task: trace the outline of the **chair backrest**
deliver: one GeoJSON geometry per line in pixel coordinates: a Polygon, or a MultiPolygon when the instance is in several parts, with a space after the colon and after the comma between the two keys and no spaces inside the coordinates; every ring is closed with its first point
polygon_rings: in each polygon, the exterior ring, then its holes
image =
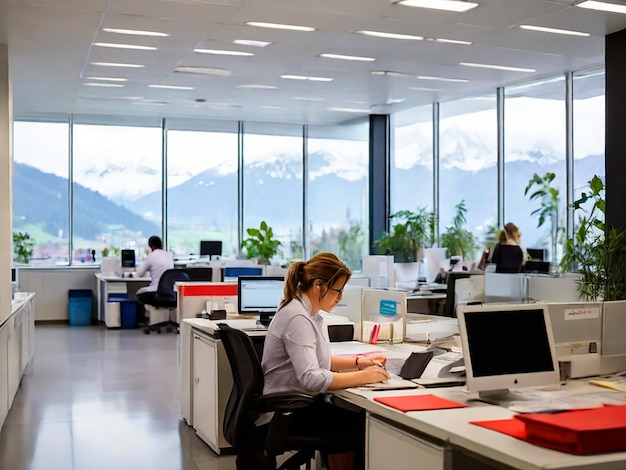
{"type": "Polygon", "coordinates": [[[220,323],[219,337],[223,344],[230,365],[233,378],[233,387],[225,411],[223,427],[223,434],[227,441],[234,447],[249,446],[255,433],[254,417],[250,412],[255,397],[262,395],[264,382],[260,360],[250,337],[244,332],[230,327],[226,324],[220,323]]]}
{"type": "Polygon", "coordinates": [[[188,267],[183,270],[189,275],[189,281],[205,281],[210,282],[212,281],[213,269],[210,267],[188,267]]]}
{"type": "Polygon", "coordinates": [[[158,303],[160,306],[177,307],[177,294],[174,288],[175,283],[189,281],[189,275],[184,271],[180,269],[169,269],[164,272],[160,278],[156,293],[154,298],[156,303],[158,303]]]}

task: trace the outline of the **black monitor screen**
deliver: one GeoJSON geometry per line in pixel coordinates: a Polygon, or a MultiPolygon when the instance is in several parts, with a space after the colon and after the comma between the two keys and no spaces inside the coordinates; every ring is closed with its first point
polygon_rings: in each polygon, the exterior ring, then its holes
{"type": "Polygon", "coordinates": [[[121,262],[122,268],[135,268],[136,264],[135,253],[135,251],[131,249],[124,249],[122,250],[121,251],[121,262]]]}
{"type": "Polygon", "coordinates": [[[546,257],[546,250],[542,248],[527,248],[527,252],[532,261],[544,261],[546,257]]]}
{"type": "Polygon", "coordinates": [[[531,308],[521,309],[517,311],[504,309],[498,311],[495,307],[488,311],[473,312],[465,315],[465,321],[467,333],[467,344],[470,351],[471,361],[474,376],[479,377],[549,371],[554,370],[548,333],[542,308],[535,309],[531,308]]]}
{"type": "Polygon", "coordinates": [[[200,256],[222,256],[222,241],[217,241],[201,240],[200,243],[200,256]]]}
{"type": "Polygon", "coordinates": [[[238,309],[240,314],[250,314],[268,312],[275,312],[278,308],[279,304],[283,297],[284,293],[284,279],[280,277],[256,276],[240,276],[238,279],[238,309]]]}
{"type": "Polygon", "coordinates": [[[446,298],[444,308],[444,316],[453,317],[457,317],[455,312],[457,303],[456,292],[456,281],[459,279],[463,279],[485,274],[481,271],[452,271],[447,274],[447,279],[446,298]]]}

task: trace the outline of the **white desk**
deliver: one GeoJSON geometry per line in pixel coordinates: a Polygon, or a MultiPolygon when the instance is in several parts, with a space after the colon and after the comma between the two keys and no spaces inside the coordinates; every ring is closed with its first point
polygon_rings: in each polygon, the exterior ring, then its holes
{"type": "Polygon", "coordinates": [[[107,306],[108,297],[110,292],[125,292],[133,295],[139,288],[150,285],[150,277],[121,277],[117,275],[110,275],[103,273],[95,273],[97,280],[96,298],[97,306],[97,319],[101,322],[105,322],[105,314],[107,306]],[[129,290],[129,284],[133,287],[129,290]]]}
{"type": "Polygon", "coordinates": [[[345,390],[334,392],[337,397],[365,410],[367,415],[366,459],[370,470],[379,468],[379,462],[393,462],[394,469],[415,468],[415,462],[431,462],[423,468],[444,470],[493,469],[510,469],[537,470],[541,469],[614,470],[626,468],[626,452],[603,454],[588,456],[578,456],[546,449],[469,423],[473,421],[511,418],[515,413],[501,407],[472,402],[468,408],[430,411],[401,412],[373,401],[374,396],[398,396],[432,394],[461,403],[467,403],[468,395],[462,387],[440,389],[423,389],[387,391],[345,390]],[[407,462],[411,466],[396,466],[395,462],[407,462]],[[383,438],[387,445],[380,445],[383,438]]]}

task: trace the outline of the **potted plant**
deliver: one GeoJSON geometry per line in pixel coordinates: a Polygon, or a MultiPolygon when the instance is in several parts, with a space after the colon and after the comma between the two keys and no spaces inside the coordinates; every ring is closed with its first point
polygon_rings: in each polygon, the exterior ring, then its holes
{"type": "Polygon", "coordinates": [[[572,239],[567,240],[561,262],[561,269],[580,273],[579,290],[582,296],[591,301],[598,300],[612,301],[626,299],[626,232],[621,229],[612,228],[607,229],[604,222],[606,205],[605,196],[605,187],[603,182],[596,174],[589,182],[590,193],[583,192],[580,198],[572,203],[574,210],[579,212],[579,225],[572,239]],[[591,210],[586,208],[591,202],[591,210]]]}
{"type": "Polygon", "coordinates": [[[419,252],[421,249],[426,247],[431,238],[430,234],[432,225],[433,215],[424,208],[418,208],[417,212],[413,212],[409,210],[402,210],[388,216],[393,223],[389,232],[383,232],[380,238],[373,243],[374,248],[378,254],[389,255],[393,255],[396,263],[416,262],[420,259],[419,252]]]}
{"type": "Polygon", "coordinates": [[[553,270],[557,265],[557,243],[559,232],[559,209],[560,197],[559,190],[551,185],[555,177],[555,173],[548,172],[543,176],[539,176],[536,172],[529,181],[524,192],[525,197],[534,186],[538,187],[530,196],[530,200],[540,199],[540,207],[531,212],[531,216],[537,216],[538,220],[537,227],[541,227],[548,219],[550,221],[551,251],[552,264],[553,270]]]}
{"type": "Polygon", "coordinates": [[[14,260],[19,263],[28,264],[31,259],[33,255],[34,245],[34,240],[30,236],[29,232],[13,232],[13,244],[14,260]]]}
{"type": "Polygon", "coordinates": [[[247,259],[257,258],[259,264],[269,265],[272,258],[279,253],[282,255],[279,247],[283,244],[274,238],[273,230],[265,221],[261,221],[259,228],[248,228],[246,231],[249,237],[242,241],[241,247],[246,253],[247,259]]]}
{"type": "Polygon", "coordinates": [[[459,255],[465,260],[474,260],[476,250],[478,249],[478,242],[474,234],[464,228],[466,221],[465,215],[467,211],[464,199],[460,203],[455,206],[455,214],[452,226],[447,227],[441,237],[441,246],[448,249],[448,257],[459,255]]]}

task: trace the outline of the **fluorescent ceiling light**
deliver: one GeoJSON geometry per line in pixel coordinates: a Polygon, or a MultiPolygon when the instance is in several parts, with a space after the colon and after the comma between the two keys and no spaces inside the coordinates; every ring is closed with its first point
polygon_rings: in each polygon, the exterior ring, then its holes
{"type": "Polygon", "coordinates": [[[132,68],[143,68],[146,66],[144,65],[137,64],[119,63],[97,62],[92,62],[89,64],[97,66],[113,67],[132,68]]]}
{"type": "Polygon", "coordinates": [[[121,34],[134,35],[147,36],[162,37],[166,37],[171,36],[167,33],[149,31],[135,30],[124,29],[107,28],[102,28],[102,31],[107,32],[121,34]]]}
{"type": "Polygon", "coordinates": [[[233,43],[240,45],[250,46],[255,47],[265,47],[271,44],[271,42],[260,41],[256,40],[248,40],[238,39],[233,41],[233,43]]]}
{"type": "Polygon", "coordinates": [[[371,71],[370,74],[374,76],[380,76],[401,77],[411,77],[411,75],[409,74],[399,72],[389,71],[371,71]]]}
{"type": "Polygon", "coordinates": [[[510,71],[521,72],[526,72],[530,73],[537,71],[534,69],[515,67],[503,66],[499,65],[485,64],[471,63],[461,62],[460,65],[469,67],[484,68],[490,69],[510,71]]]}
{"type": "Polygon", "coordinates": [[[591,35],[588,33],[576,31],[559,29],[543,27],[530,25],[520,25],[520,29],[529,30],[543,32],[566,35],[581,36],[587,37],[591,35]]]}
{"type": "Polygon", "coordinates": [[[218,55],[241,56],[254,56],[254,54],[249,52],[235,51],[224,50],[206,49],[194,49],[194,52],[198,53],[218,55]]]}
{"type": "Polygon", "coordinates": [[[315,102],[326,101],[322,98],[312,97],[292,97],[292,99],[300,101],[308,101],[315,102]]]}
{"type": "Polygon", "coordinates": [[[420,36],[401,34],[381,32],[364,30],[360,30],[355,33],[371,36],[385,38],[393,39],[410,40],[423,40],[424,38],[420,36]]]}
{"type": "Polygon", "coordinates": [[[602,2],[593,0],[587,0],[582,2],[575,5],[575,6],[583,8],[604,11],[608,12],[621,13],[626,14],[626,5],[602,2]]]}
{"type": "Polygon", "coordinates": [[[104,77],[93,77],[89,76],[91,77],[84,77],[88,80],[97,80],[106,81],[121,82],[125,82],[129,80],[125,78],[104,77]]]}
{"type": "Polygon", "coordinates": [[[328,82],[333,81],[333,78],[323,77],[306,76],[296,75],[281,75],[281,78],[285,79],[300,80],[317,81],[321,81],[328,82]]]}
{"type": "Polygon", "coordinates": [[[120,84],[106,83],[84,83],[84,86],[101,87],[120,88],[124,87],[125,86],[120,84]]]}
{"type": "Polygon", "coordinates": [[[397,3],[399,4],[414,7],[434,9],[458,12],[465,12],[478,6],[478,3],[469,2],[457,0],[403,0],[397,3]]]}
{"type": "Polygon", "coordinates": [[[456,44],[463,45],[470,45],[473,43],[469,41],[457,40],[442,38],[426,38],[427,41],[430,41],[440,43],[456,44]]]}
{"type": "Polygon", "coordinates": [[[419,91],[434,92],[439,92],[443,90],[439,89],[429,88],[421,87],[410,87],[411,90],[419,91]]]}
{"type": "Polygon", "coordinates": [[[245,84],[241,85],[238,85],[237,88],[254,89],[277,89],[278,87],[270,85],[256,84],[245,84]]]}
{"type": "Polygon", "coordinates": [[[157,50],[157,48],[156,47],[148,46],[144,46],[127,44],[111,43],[98,43],[93,43],[94,46],[125,49],[148,50],[157,50]]]}
{"type": "Polygon", "coordinates": [[[145,101],[132,101],[131,103],[132,105],[151,106],[164,106],[170,103],[163,101],[151,101],[147,100],[145,101]]]}
{"type": "Polygon", "coordinates": [[[232,74],[231,70],[220,68],[207,67],[199,66],[179,66],[173,71],[176,73],[185,73],[203,75],[228,76],[232,74]]]}
{"type": "Polygon", "coordinates": [[[407,99],[401,98],[397,99],[389,98],[386,102],[387,105],[389,105],[401,103],[405,101],[407,99]]]}
{"type": "Polygon", "coordinates": [[[446,77],[425,76],[418,76],[415,78],[422,80],[427,80],[438,81],[449,82],[466,83],[470,81],[467,79],[445,78],[446,77]]]}
{"type": "Polygon", "coordinates": [[[308,32],[315,31],[315,28],[311,27],[294,25],[280,24],[261,22],[248,22],[244,24],[251,26],[267,28],[291,30],[308,32]]]}
{"type": "Polygon", "coordinates": [[[358,56],[353,56],[336,54],[326,53],[322,53],[319,57],[327,58],[343,60],[358,61],[372,62],[376,60],[375,58],[358,56]]]}
{"type": "Polygon", "coordinates": [[[355,113],[368,113],[371,111],[368,109],[346,108],[340,107],[331,107],[333,108],[329,108],[329,110],[334,111],[342,112],[355,113]]]}
{"type": "Polygon", "coordinates": [[[193,87],[185,86],[165,85],[152,84],[148,85],[151,88],[166,89],[181,90],[191,90],[196,89],[193,87]]]}
{"type": "Polygon", "coordinates": [[[283,108],[278,106],[268,105],[261,105],[260,108],[272,110],[282,110],[283,108]]]}

